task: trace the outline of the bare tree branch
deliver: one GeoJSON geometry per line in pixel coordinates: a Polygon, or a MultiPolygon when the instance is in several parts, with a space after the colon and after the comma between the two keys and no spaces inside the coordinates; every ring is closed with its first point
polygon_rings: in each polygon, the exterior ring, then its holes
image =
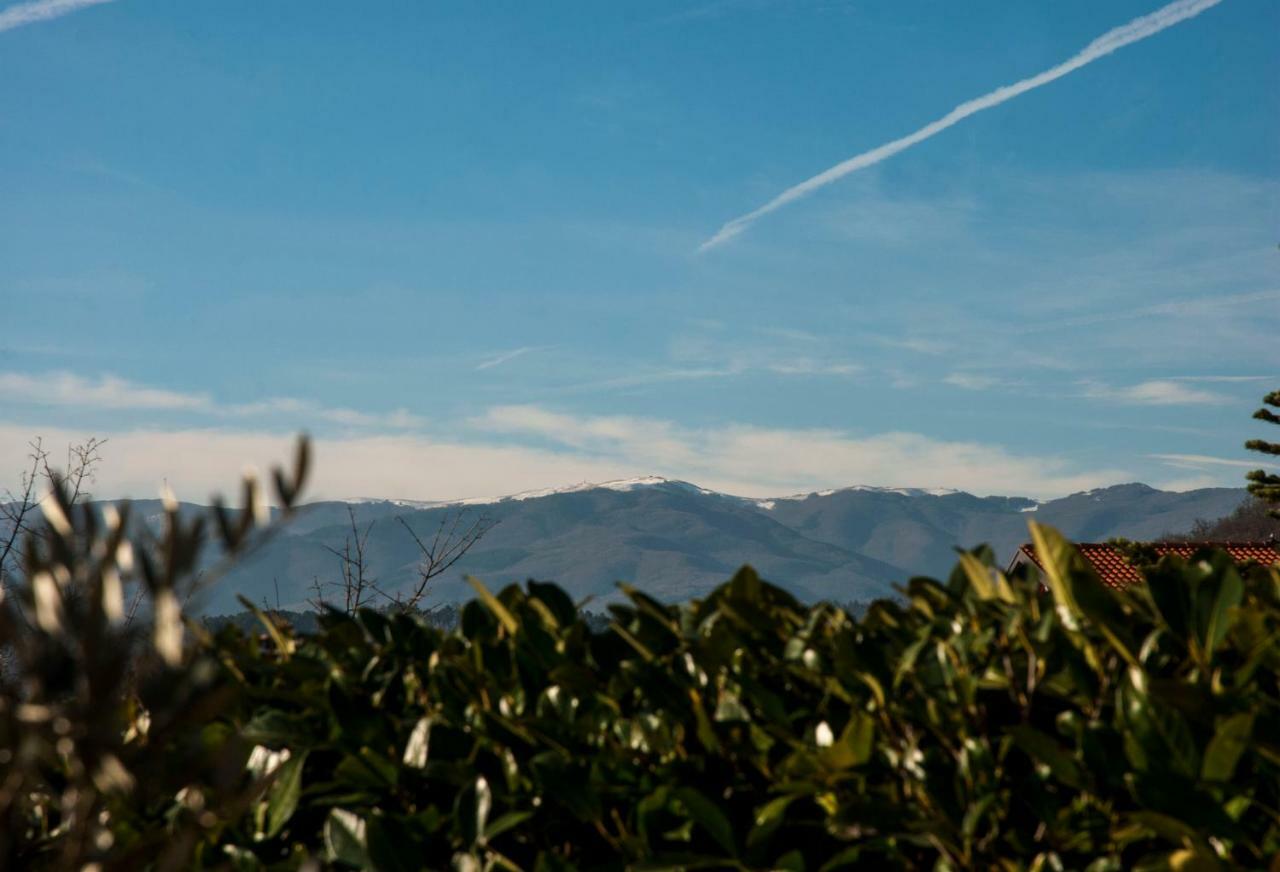
{"type": "Polygon", "coordinates": [[[407,531],[418,547],[421,557],[418,569],[419,578],[409,593],[403,597],[398,594],[394,599],[376,587],[377,592],[389,599],[399,608],[416,609],[429,591],[432,580],[448,570],[470,550],[497,523],[489,515],[482,513],[469,520],[470,509],[463,509],[443,515],[429,544],[413,530],[402,515],[395,519],[407,531]]]}
{"type": "Polygon", "coordinates": [[[34,523],[37,516],[35,510],[40,500],[40,492],[51,486],[56,479],[60,479],[68,489],[69,501],[73,504],[89,500],[90,496],[83,488],[95,480],[95,468],[101,461],[101,449],[107,440],[91,437],[82,444],[68,445],[65,472],[60,474],[49,462],[50,454],[39,437],[30,443],[29,468],[21,474],[19,496],[7,490],[0,505],[0,520],[8,526],[0,535],[0,587],[13,574],[12,565],[18,558],[18,545],[27,534],[39,534],[40,526],[34,523]]]}
{"type": "Polygon", "coordinates": [[[314,611],[318,613],[324,612],[327,604],[324,597],[323,585],[320,581],[318,576],[313,576],[313,582],[312,587],[315,592],[315,596],[308,601],[314,611]]]}
{"type": "Polygon", "coordinates": [[[8,525],[3,545],[0,545],[0,590],[6,585],[7,570],[11,557],[16,557],[15,550],[20,538],[27,530],[27,520],[36,505],[35,490],[41,466],[46,454],[39,439],[32,443],[31,468],[21,476],[21,496],[16,496],[9,491],[5,492],[4,502],[0,506],[0,516],[8,525]]]}
{"type": "MultiPolygon", "coordinates": [[[[347,505],[350,531],[341,550],[328,546],[323,547],[339,559],[341,579],[336,585],[342,590],[344,609],[347,614],[353,614],[360,608],[368,603],[369,595],[376,590],[376,580],[368,574],[366,564],[366,548],[369,535],[376,522],[372,522],[361,532],[354,507],[347,505]]],[[[323,603],[323,591],[317,578],[314,584],[318,601],[323,603]]]]}

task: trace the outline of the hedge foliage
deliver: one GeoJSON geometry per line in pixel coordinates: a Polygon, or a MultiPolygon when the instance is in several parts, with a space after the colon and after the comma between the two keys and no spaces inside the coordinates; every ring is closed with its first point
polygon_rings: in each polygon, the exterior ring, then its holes
{"type": "MultiPolygon", "coordinates": [[[[1031,525],[1047,571],[1002,575],[986,549],[964,554],[949,580],[911,579],[901,601],[878,601],[859,619],[832,605],[805,606],[745,568],[703,601],[666,606],[628,587],[608,629],[594,632],[560,588],[534,582],[492,593],[479,584],[455,631],[441,631],[408,614],[329,613],[316,634],[300,635],[263,614],[259,633],[230,627],[188,643],[180,657],[149,656],[123,685],[94,679],[94,669],[116,675],[124,658],[88,651],[91,638],[68,639],[73,612],[87,633],[102,610],[85,594],[59,623],[39,620],[35,595],[9,596],[5,614],[29,616],[23,631],[7,623],[9,642],[28,653],[6,676],[0,707],[0,867],[152,868],[597,869],[1163,869],[1266,868],[1280,849],[1280,571],[1237,567],[1221,552],[1164,561],[1147,572],[1146,583],[1119,594],[1103,587],[1075,551],[1051,529],[1031,525]]],[[[61,591],[112,554],[81,521],[58,532],[64,570],[49,575],[61,591]]]]}

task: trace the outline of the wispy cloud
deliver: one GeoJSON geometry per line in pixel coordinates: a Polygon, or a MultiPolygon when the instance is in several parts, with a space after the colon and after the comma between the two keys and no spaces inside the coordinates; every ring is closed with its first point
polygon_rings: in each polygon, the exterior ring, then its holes
{"type": "Polygon", "coordinates": [[[347,408],[326,406],[307,400],[288,397],[276,397],[245,403],[219,403],[205,393],[186,393],[139,384],[110,374],[94,378],[88,378],[69,372],[36,373],[0,372],[0,401],[47,407],[60,407],[84,410],[178,412],[225,418],[288,417],[295,421],[319,421],[350,427],[377,427],[399,429],[421,427],[425,421],[401,408],[388,413],[368,413],[347,408]]]}
{"type": "Polygon", "coordinates": [[[650,368],[620,376],[576,383],[560,388],[558,392],[567,394],[640,387],[658,384],[728,378],[741,375],[746,372],[745,368],[734,365],[722,367],[684,367],[650,368]]]}
{"type": "Polygon", "coordinates": [[[1157,453],[1148,456],[1163,461],[1174,466],[1197,469],[1207,466],[1225,466],[1252,469],[1256,468],[1260,465],[1258,461],[1239,460],[1199,454],[1173,454],[1157,453]]]}
{"type": "MultiPolygon", "coordinates": [[[[804,330],[786,327],[752,327],[751,331],[765,338],[748,342],[726,335],[718,323],[694,324],[696,329],[675,335],[669,339],[666,360],[657,364],[627,360],[623,374],[595,378],[557,388],[553,393],[568,394],[676,383],[758,377],[819,378],[847,379],[863,375],[868,371],[866,366],[845,356],[832,339],[804,330]]],[[[617,365],[619,361],[601,361],[598,370],[617,365]]]]}
{"type": "Polygon", "coordinates": [[[1089,326],[1156,316],[1181,318],[1201,316],[1227,308],[1270,302],[1280,300],[1280,289],[1273,289],[1235,294],[1219,295],[1178,300],[1123,310],[1071,317],[1065,317],[1038,324],[1012,325],[1011,330],[1016,333],[1030,333],[1089,326]]]}
{"type": "Polygon", "coordinates": [[[752,329],[761,334],[797,343],[819,343],[823,341],[822,337],[810,331],[787,327],[767,326],[757,326],[752,329]]]}
{"type": "Polygon", "coordinates": [[[997,386],[1003,383],[1001,379],[991,376],[974,373],[962,372],[955,372],[949,374],[942,379],[945,384],[967,390],[986,390],[997,386]]]}
{"type": "Polygon", "coordinates": [[[1206,405],[1230,403],[1232,399],[1221,394],[1189,387],[1183,382],[1165,379],[1150,380],[1127,386],[1113,386],[1093,381],[1081,382],[1086,397],[1141,405],[1206,405]]]}
{"type": "Polygon", "coordinates": [[[413,429],[425,425],[426,420],[402,408],[386,413],[370,413],[342,407],[329,407],[298,398],[280,397],[249,403],[215,407],[210,411],[224,417],[241,417],[288,416],[294,419],[316,420],[348,427],[400,429],[413,429]]]}
{"type": "Polygon", "coordinates": [[[994,107],[1058,79],[1128,45],[1154,35],[1182,21],[1189,19],[1218,4],[1222,0],[1179,0],[1105,33],[1068,60],[1038,74],[999,88],[987,94],[959,105],[942,117],[908,135],[852,157],[786,190],[761,207],[729,221],[699,247],[699,251],[706,251],[738,235],[758,219],[852,173],[874,165],[940,133],[970,116],[994,107]]]}
{"type": "Polygon", "coordinates": [[[765,370],[776,374],[787,375],[847,376],[861,374],[866,368],[859,364],[847,361],[828,361],[805,357],[795,357],[776,360],[763,365],[765,370]]]}
{"type": "Polygon", "coordinates": [[[484,370],[499,366],[527,354],[548,349],[551,346],[526,346],[498,353],[485,360],[476,366],[476,370],[484,370]]]}
{"type": "Polygon", "coordinates": [[[676,369],[689,369],[727,375],[744,375],[762,373],[792,376],[849,376],[861,374],[867,369],[861,364],[847,358],[840,343],[808,331],[787,327],[754,327],[754,332],[768,339],[746,343],[717,331],[697,331],[681,333],[672,337],[669,343],[669,356],[677,365],[676,369]]]}
{"type": "Polygon", "coordinates": [[[33,2],[21,3],[0,10],[0,33],[26,25],[54,19],[71,13],[86,7],[112,2],[112,0],[33,0],[33,2]]]}
{"type": "Polygon", "coordinates": [[[1168,377],[1170,381],[1179,381],[1213,383],[1242,383],[1264,381],[1277,381],[1280,376],[1274,375],[1185,375],[1168,377]]]}
{"type": "Polygon", "coordinates": [[[118,410],[209,410],[213,403],[207,395],[183,393],[140,385],[112,375],[105,375],[93,381],[69,372],[57,372],[38,374],[3,372],[0,376],[0,399],[41,405],[118,410]]]}
{"type": "Polygon", "coordinates": [[[913,336],[900,337],[884,336],[871,336],[870,340],[885,347],[901,349],[924,355],[939,355],[947,352],[952,346],[948,343],[940,340],[913,336]]]}

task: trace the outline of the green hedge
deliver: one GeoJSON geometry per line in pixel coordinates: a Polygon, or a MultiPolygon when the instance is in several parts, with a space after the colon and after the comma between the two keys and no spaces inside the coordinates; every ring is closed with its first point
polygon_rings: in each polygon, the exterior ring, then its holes
{"type": "MultiPolygon", "coordinates": [[[[180,658],[152,656],[129,671],[91,645],[128,639],[132,630],[92,641],[102,560],[101,530],[67,532],[62,588],[80,576],[90,595],[61,599],[60,623],[38,616],[38,594],[10,596],[5,631],[20,653],[0,696],[0,860],[5,869],[102,863],[102,868],[293,868],[305,864],[383,869],[787,869],[888,868],[1127,869],[1265,867],[1280,849],[1280,571],[1238,568],[1221,552],[1163,561],[1127,593],[1110,592],[1053,530],[1031,527],[1046,573],[1005,578],[984,549],[965,555],[947,583],[914,578],[901,602],[877,601],[860,620],[831,605],[805,606],[745,568],[703,601],[669,607],[629,588],[607,631],[592,632],[562,589],[533,582],[492,594],[480,585],[453,632],[440,631],[407,614],[328,614],[317,634],[300,637],[263,614],[260,633],[228,628],[190,643],[180,658]]],[[[160,641],[160,613],[142,636],[160,641]]]]}

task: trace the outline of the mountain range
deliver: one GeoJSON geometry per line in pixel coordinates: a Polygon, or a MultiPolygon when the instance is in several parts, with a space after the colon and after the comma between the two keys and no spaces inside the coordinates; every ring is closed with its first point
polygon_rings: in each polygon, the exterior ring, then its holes
{"type": "MultiPolygon", "coordinates": [[[[483,499],[443,503],[378,500],[327,501],[308,504],[283,532],[244,561],[192,604],[211,614],[240,611],[236,595],[288,608],[305,608],[317,580],[326,585],[340,577],[339,561],[329,549],[340,549],[351,532],[348,512],[353,510],[361,530],[368,529],[366,568],[384,591],[402,590],[416,578],[419,550],[399,519],[421,537],[430,537],[444,519],[460,512],[487,517],[495,525],[456,566],[433,582],[430,603],[457,602],[472,596],[463,576],[474,575],[494,589],[530,578],[557,581],[577,600],[593,598],[597,604],[617,596],[617,581],[630,582],[660,599],[679,600],[702,595],[746,563],[805,600],[863,601],[887,595],[913,575],[946,576],[955,560],[954,548],[990,544],[1003,561],[1026,539],[1029,518],[1052,525],[1077,541],[1103,540],[1116,536],[1145,540],[1188,530],[1197,519],[1214,519],[1230,513],[1247,497],[1243,489],[1218,488],[1169,493],[1140,484],[1117,485],[1042,502],[1020,497],[985,497],[945,490],[856,487],[770,499],[743,498],[711,491],[686,482],[651,477],[483,499]]],[[[161,507],[144,500],[136,509],[155,518],[161,507]]]]}

